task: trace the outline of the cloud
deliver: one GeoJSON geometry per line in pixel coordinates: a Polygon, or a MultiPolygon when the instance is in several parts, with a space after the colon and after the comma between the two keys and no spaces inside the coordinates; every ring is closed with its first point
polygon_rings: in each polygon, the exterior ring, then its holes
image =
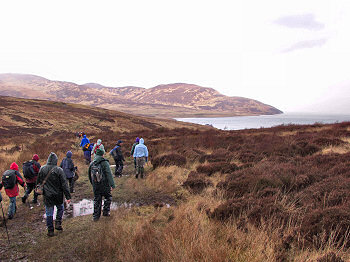
{"type": "Polygon", "coordinates": [[[287,48],[281,51],[284,53],[295,51],[295,50],[309,48],[320,47],[327,43],[327,41],[330,39],[328,38],[323,38],[319,39],[316,39],[312,40],[302,41],[298,42],[287,48]]]}
{"type": "Polygon", "coordinates": [[[281,17],[278,19],[274,21],[274,23],[283,26],[290,28],[299,28],[311,30],[320,30],[324,29],[325,25],[315,20],[315,18],[313,14],[304,14],[300,15],[294,15],[281,17]]]}

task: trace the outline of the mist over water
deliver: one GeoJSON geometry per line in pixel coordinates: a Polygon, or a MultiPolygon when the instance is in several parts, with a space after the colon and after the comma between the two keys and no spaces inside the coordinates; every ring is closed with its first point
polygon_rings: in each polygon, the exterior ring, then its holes
{"type": "Polygon", "coordinates": [[[285,114],[272,115],[250,116],[225,117],[213,118],[176,118],[176,120],[180,121],[193,123],[205,125],[211,125],[216,128],[224,130],[237,130],[257,128],[267,128],[280,125],[296,124],[300,125],[304,125],[317,123],[326,124],[342,122],[346,121],[350,121],[350,115],[330,114],[323,114],[301,113],[283,113],[285,114]]]}

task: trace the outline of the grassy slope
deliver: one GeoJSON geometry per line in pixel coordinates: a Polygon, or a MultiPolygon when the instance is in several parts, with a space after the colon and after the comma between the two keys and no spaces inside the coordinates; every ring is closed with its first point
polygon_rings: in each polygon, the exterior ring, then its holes
{"type": "MultiPolygon", "coordinates": [[[[347,169],[350,165],[348,158],[350,150],[350,123],[332,125],[290,126],[265,129],[225,132],[216,130],[202,131],[183,129],[150,128],[141,132],[151,153],[151,162],[147,167],[147,179],[138,181],[132,177],[133,165],[131,159],[127,158],[125,173],[131,176],[116,179],[117,189],[112,192],[114,201],[140,204],[141,206],[113,211],[110,219],[103,218],[97,223],[91,223],[91,216],[72,218],[64,220],[64,232],[51,239],[45,236],[45,225],[42,221],[43,207],[29,207],[18,203],[18,212],[15,219],[8,222],[12,243],[11,252],[4,252],[7,247],[3,227],[0,228],[0,253],[2,260],[15,260],[24,257],[30,261],[243,261],[314,261],[332,252],[345,260],[350,258],[347,252],[348,242],[335,236],[336,229],[328,226],[333,223],[342,223],[346,227],[350,217],[346,212],[350,192],[347,169]],[[308,215],[320,214],[314,242],[312,233],[303,231],[303,226],[311,230],[314,225],[303,224],[308,215]],[[329,208],[338,215],[333,222],[328,212],[329,208]],[[163,162],[162,155],[176,153],[165,157],[173,163],[163,162]],[[165,207],[163,203],[171,203],[171,208],[165,207]],[[320,164],[329,162],[329,166],[320,164]],[[181,162],[184,157],[187,163],[181,162]]],[[[15,159],[20,163],[36,152],[44,159],[51,150],[57,152],[60,160],[64,157],[64,152],[69,149],[73,151],[73,157],[81,172],[81,176],[77,183],[73,201],[92,197],[92,190],[87,180],[86,169],[78,146],[79,140],[63,129],[51,136],[52,131],[49,127],[48,137],[35,135],[36,140],[14,154],[2,151],[2,170],[15,159]]],[[[107,149],[112,147],[116,139],[122,137],[125,141],[124,151],[126,156],[136,135],[141,133],[132,128],[127,132],[113,132],[106,130],[91,130],[97,137],[101,137],[107,149]]],[[[7,140],[15,148],[22,137],[17,135],[15,139],[7,140]]],[[[56,119],[55,127],[64,126],[60,119],[56,119]]],[[[101,121],[105,126],[111,122],[101,121]]],[[[337,233],[346,237],[343,231],[337,233]]],[[[8,200],[5,195],[5,207],[8,200]]]]}

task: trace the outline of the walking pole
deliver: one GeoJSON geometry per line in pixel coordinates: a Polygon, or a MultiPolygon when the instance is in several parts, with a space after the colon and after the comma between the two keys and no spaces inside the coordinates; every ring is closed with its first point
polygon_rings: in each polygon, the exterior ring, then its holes
{"type": "Polygon", "coordinates": [[[3,219],[7,235],[9,246],[10,244],[10,243],[8,231],[6,223],[6,219],[5,218],[3,209],[2,202],[0,202],[1,207],[3,216],[3,219]]]}

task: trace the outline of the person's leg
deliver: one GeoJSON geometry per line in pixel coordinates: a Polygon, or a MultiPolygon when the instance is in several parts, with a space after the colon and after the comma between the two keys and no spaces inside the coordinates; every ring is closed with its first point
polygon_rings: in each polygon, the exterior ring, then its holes
{"type": "Polygon", "coordinates": [[[145,157],[141,157],[140,160],[140,170],[141,178],[145,177],[144,176],[144,169],[145,161],[145,157]]]}
{"type": "Polygon", "coordinates": [[[33,189],[34,198],[33,199],[33,203],[36,204],[38,203],[38,196],[39,196],[35,191],[36,184],[34,183],[33,182],[32,191],[33,189]]]}
{"type": "Polygon", "coordinates": [[[23,197],[21,198],[23,203],[25,203],[29,195],[33,189],[32,187],[33,183],[27,183],[27,188],[23,197]]]}
{"type": "Polygon", "coordinates": [[[62,225],[62,219],[64,211],[64,205],[62,204],[60,205],[56,205],[57,211],[55,223],[55,229],[62,231],[63,230],[62,225]]]}
{"type": "Polygon", "coordinates": [[[140,173],[140,159],[138,156],[136,159],[136,178],[138,178],[138,176],[140,173]]]}
{"type": "Polygon", "coordinates": [[[134,163],[135,171],[137,168],[136,161],[136,157],[134,157],[134,163]]]}
{"type": "Polygon", "coordinates": [[[110,208],[112,200],[112,196],[110,190],[109,192],[105,192],[104,195],[105,198],[103,208],[103,216],[109,216],[110,214],[110,208]]]}
{"type": "Polygon", "coordinates": [[[10,200],[8,210],[8,219],[12,219],[15,214],[16,210],[16,197],[9,197],[10,200]]]}
{"type": "Polygon", "coordinates": [[[102,195],[100,193],[96,192],[94,192],[94,205],[93,220],[96,221],[100,218],[101,214],[102,202],[102,195]]]}
{"type": "Polygon", "coordinates": [[[74,181],[73,176],[72,178],[68,178],[69,185],[70,191],[70,193],[73,193],[74,191],[74,181]]]}
{"type": "Polygon", "coordinates": [[[45,206],[46,214],[46,220],[48,232],[48,236],[50,237],[54,236],[54,229],[53,220],[54,206],[45,206]]]}

